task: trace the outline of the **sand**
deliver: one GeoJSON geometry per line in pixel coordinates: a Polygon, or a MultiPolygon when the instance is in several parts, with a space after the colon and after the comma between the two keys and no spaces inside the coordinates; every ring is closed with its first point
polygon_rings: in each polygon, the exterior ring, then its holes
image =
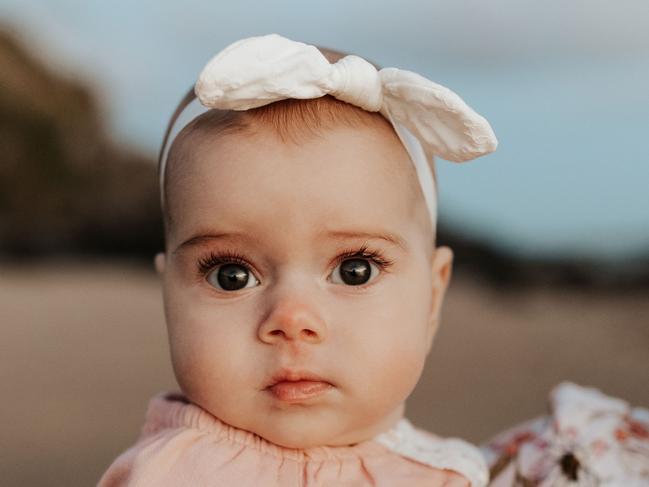
{"type": "MultiPolygon", "coordinates": [[[[8,391],[0,407],[4,423],[0,443],[0,469],[3,473],[2,485],[24,487],[50,485],[93,486],[112,460],[136,439],[148,399],[160,390],[177,388],[169,360],[160,288],[155,274],[138,264],[126,262],[90,262],[62,261],[25,265],[0,265],[0,324],[3,328],[0,355],[0,378],[8,391]]],[[[420,383],[408,402],[408,417],[417,425],[443,435],[458,436],[478,443],[504,428],[544,411],[548,390],[562,380],[572,380],[624,398],[637,405],[649,406],[649,290],[617,294],[559,289],[500,291],[464,276],[455,275],[444,306],[442,326],[420,383]]]]}

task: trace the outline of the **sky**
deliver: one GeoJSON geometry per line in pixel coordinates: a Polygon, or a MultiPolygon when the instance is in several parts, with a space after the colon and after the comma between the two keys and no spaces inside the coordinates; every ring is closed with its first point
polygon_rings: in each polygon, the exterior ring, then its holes
{"type": "Polygon", "coordinates": [[[114,141],[156,156],[169,115],[207,61],[228,44],[244,37],[277,32],[289,38],[358,54],[380,65],[412,70],[448,87],[489,120],[500,142],[497,152],[461,165],[437,159],[440,198],[439,219],[468,236],[480,238],[522,256],[560,256],[602,259],[628,259],[649,251],[649,159],[646,142],[649,124],[649,3],[645,0],[547,0],[543,2],[522,0],[372,1],[348,0],[251,2],[120,0],[97,2],[65,0],[0,0],[0,20],[26,43],[40,59],[63,75],[93,85],[114,141]]]}

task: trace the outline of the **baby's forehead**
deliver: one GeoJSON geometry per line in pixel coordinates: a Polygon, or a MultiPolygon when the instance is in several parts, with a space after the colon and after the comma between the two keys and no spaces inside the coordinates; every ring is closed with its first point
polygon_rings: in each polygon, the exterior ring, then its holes
{"type": "Polygon", "coordinates": [[[225,182],[237,175],[250,185],[251,200],[246,204],[267,204],[256,197],[253,184],[262,185],[280,173],[293,184],[283,186],[285,192],[298,198],[300,186],[313,185],[313,193],[324,199],[344,201],[339,193],[347,188],[350,206],[356,187],[370,189],[362,194],[371,197],[380,196],[374,205],[393,203],[404,205],[404,218],[419,218],[425,224],[428,214],[414,166],[391,123],[378,112],[370,112],[331,97],[303,100],[288,99],[248,111],[209,110],[183,129],[171,146],[164,189],[167,205],[164,217],[168,225],[201,210],[200,204],[187,204],[188,199],[197,203],[197,188],[209,193],[222,192],[225,182]],[[247,153],[253,154],[249,161],[243,155],[247,153]]]}
{"type": "Polygon", "coordinates": [[[188,143],[189,147],[185,159],[183,179],[201,179],[208,173],[219,173],[223,177],[229,173],[238,172],[246,174],[252,182],[259,175],[284,171],[294,179],[310,180],[312,184],[331,182],[327,176],[334,173],[339,179],[356,177],[358,186],[381,184],[381,190],[384,194],[397,192],[411,194],[419,189],[416,171],[405,148],[391,126],[382,124],[355,126],[344,124],[331,124],[325,127],[303,128],[301,133],[280,131],[277,126],[264,120],[256,120],[244,127],[234,130],[198,132],[188,143]]]}
{"type": "MultiPolygon", "coordinates": [[[[416,172],[392,124],[378,112],[371,112],[329,96],[306,100],[288,99],[246,111],[210,110],[196,119],[180,133],[171,147],[167,171],[171,180],[192,170],[187,163],[201,157],[207,151],[218,152],[232,147],[232,143],[224,143],[229,136],[235,136],[235,145],[255,144],[257,140],[272,138],[275,143],[275,150],[295,148],[311,142],[315,139],[323,139],[325,133],[329,142],[335,146],[345,145],[351,147],[365,143],[369,136],[384,150],[393,150],[394,163],[381,166],[377,163],[375,170],[388,170],[394,178],[404,174],[411,184],[416,172]],[[355,132],[357,137],[348,137],[349,130],[355,132]]],[[[416,190],[418,185],[411,185],[410,189],[416,190]]]]}
{"type": "Polygon", "coordinates": [[[382,215],[400,220],[415,218],[422,198],[415,170],[404,147],[390,125],[362,126],[334,125],[291,136],[277,131],[276,127],[261,120],[233,130],[215,133],[209,130],[202,130],[184,142],[188,145],[185,157],[172,163],[169,175],[172,182],[167,201],[171,201],[178,219],[200,219],[199,213],[217,212],[223,217],[238,214],[272,214],[272,209],[264,206],[275,205],[284,212],[275,214],[276,219],[293,217],[307,219],[332,217],[343,212],[352,220],[372,219],[380,223],[382,215]],[[312,212],[305,211],[304,206],[311,206],[312,212]]]}

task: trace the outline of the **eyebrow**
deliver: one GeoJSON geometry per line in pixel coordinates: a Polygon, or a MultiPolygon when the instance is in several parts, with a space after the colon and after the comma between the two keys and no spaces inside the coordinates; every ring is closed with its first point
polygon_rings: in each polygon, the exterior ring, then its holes
{"type": "Polygon", "coordinates": [[[185,241],[178,246],[173,252],[174,255],[184,249],[195,246],[198,246],[213,240],[228,239],[245,239],[247,238],[245,233],[231,232],[225,232],[221,233],[202,233],[194,236],[185,241]]]}
{"type": "Polygon", "coordinates": [[[389,232],[380,231],[376,232],[372,231],[359,231],[355,230],[353,231],[340,230],[336,231],[324,231],[319,234],[323,236],[339,240],[350,239],[372,239],[383,240],[389,243],[400,247],[402,250],[407,251],[408,247],[404,239],[397,234],[389,232]]]}
{"type": "MultiPolygon", "coordinates": [[[[325,237],[337,240],[355,239],[376,240],[382,240],[391,244],[400,247],[403,251],[408,251],[408,246],[403,238],[397,234],[389,232],[379,231],[337,230],[323,231],[318,234],[319,237],[325,237]]],[[[190,238],[179,245],[173,252],[173,255],[184,249],[195,246],[201,245],[213,240],[230,239],[237,240],[235,239],[244,240],[250,238],[246,233],[233,232],[223,233],[201,233],[190,238]]]]}

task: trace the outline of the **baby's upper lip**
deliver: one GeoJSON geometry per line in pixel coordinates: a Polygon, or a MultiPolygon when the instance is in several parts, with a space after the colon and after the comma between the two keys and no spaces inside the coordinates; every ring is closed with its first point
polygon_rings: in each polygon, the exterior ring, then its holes
{"type": "Polygon", "coordinates": [[[285,368],[275,373],[268,382],[267,388],[271,387],[280,382],[287,381],[316,381],[325,382],[331,384],[328,380],[317,374],[303,369],[291,369],[285,368]]]}

